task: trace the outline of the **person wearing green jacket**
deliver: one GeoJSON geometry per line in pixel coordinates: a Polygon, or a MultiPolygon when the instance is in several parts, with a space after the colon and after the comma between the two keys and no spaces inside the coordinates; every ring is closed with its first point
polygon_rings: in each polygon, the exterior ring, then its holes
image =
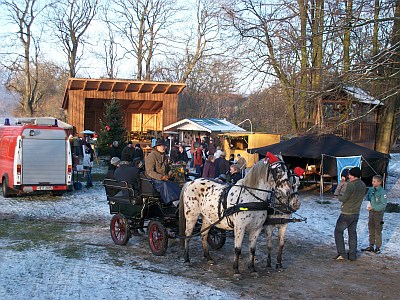
{"type": "Polygon", "coordinates": [[[344,232],[347,228],[348,234],[349,251],[348,256],[349,260],[354,261],[356,260],[357,241],[357,234],[356,230],[359,217],[360,207],[366,193],[366,186],[361,179],[361,170],[359,167],[355,167],[349,170],[349,178],[350,182],[348,183],[343,195],[339,195],[338,199],[342,202],[341,213],[336,224],[334,234],[337,251],[337,255],[333,259],[339,260],[343,260],[347,257],[345,253],[344,232]]]}
{"type": "Polygon", "coordinates": [[[374,252],[378,254],[382,252],[380,250],[382,243],[382,234],[383,216],[387,203],[387,195],[386,191],[382,186],[383,178],[379,175],[374,175],[372,181],[372,187],[369,188],[366,199],[369,203],[368,202],[367,208],[369,212],[369,220],[368,224],[369,234],[369,246],[366,248],[360,250],[364,251],[374,252]],[[376,247],[374,250],[374,245],[376,247]]]}

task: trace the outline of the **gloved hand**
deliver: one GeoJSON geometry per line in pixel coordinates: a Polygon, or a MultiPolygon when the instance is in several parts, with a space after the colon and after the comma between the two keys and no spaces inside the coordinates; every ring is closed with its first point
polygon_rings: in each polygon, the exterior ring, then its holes
{"type": "Polygon", "coordinates": [[[163,175],[161,178],[161,180],[166,181],[170,178],[169,177],[168,175],[163,175]]]}

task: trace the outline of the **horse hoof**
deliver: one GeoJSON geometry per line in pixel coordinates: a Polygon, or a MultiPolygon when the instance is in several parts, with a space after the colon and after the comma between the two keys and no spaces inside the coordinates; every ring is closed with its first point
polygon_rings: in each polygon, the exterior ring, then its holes
{"type": "Polygon", "coordinates": [[[234,274],[233,278],[234,276],[234,279],[239,280],[243,279],[242,278],[241,274],[234,274]]]}
{"type": "Polygon", "coordinates": [[[207,260],[208,265],[212,266],[213,265],[215,264],[214,260],[207,260]]]}
{"type": "Polygon", "coordinates": [[[185,261],[184,264],[185,267],[189,267],[190,265],[190,261],[185,261]]]}

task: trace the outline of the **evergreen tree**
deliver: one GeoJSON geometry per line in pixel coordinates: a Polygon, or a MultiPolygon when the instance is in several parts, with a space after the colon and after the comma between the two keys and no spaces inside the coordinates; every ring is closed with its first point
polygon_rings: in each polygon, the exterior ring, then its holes
{"type": "Polygon", "coordinates": [[[100,131],[98,135],[98,147],[100,155],[105,155],[109,153],[109,149],[113,141],[118,141],[121,147],[123,145],[124,137],[126,130],[123,126],[124,122],[123,118],[122,109],[120,104],[117,100],[113,99],[110,101],[105,103],[105,112],[102,119],[100,119],[100,131]]]}

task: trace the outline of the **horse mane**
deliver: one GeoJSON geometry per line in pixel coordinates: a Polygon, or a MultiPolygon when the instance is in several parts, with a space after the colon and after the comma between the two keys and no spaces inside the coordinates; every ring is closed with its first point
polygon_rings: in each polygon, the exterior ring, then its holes
{"type": "Polygon", "coordinates": [[[245,176],[243,179],[243,185],[251,187],[256,187],[261,178],[264,182],[265,182],[269,181],[267,177],[269,173],[268,169],[269,165],[270,164],[265,164],[263,160],[260,160],[259,162],[254,165],[253,166],[245,176]]]}

